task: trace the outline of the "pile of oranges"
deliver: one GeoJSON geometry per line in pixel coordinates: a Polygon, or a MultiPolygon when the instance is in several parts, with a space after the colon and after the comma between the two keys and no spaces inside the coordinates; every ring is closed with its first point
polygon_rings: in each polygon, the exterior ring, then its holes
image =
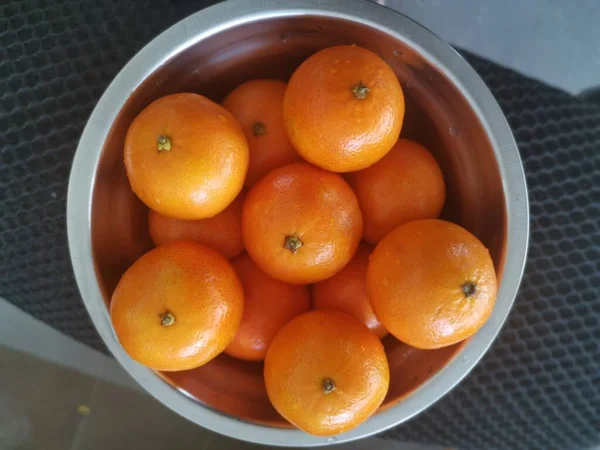
{"type": "Polygon", "coordinates": [[[389,386],[389,368],[381,338],[389,335],[419,349],[434,349],[456,343],[474,334],[489,317],[496,298],[496,276],[489,252],[477,238],[458,225],[438,219],[445,202],[445,178],[433,155],[418,143],[400,138],[405,109],[403,90],[393,70],[375,53],[353,45],[332,47],[318,52],[302,63],[287,83],[276,80],[251,80],[234,89],[220,105],[196,93],[173,94],[154,101],[134,119],[126,136],[124,154],[126,170],[133,191],[150,208],[149,229],[156,248],[143,255],[125,272],[112,296],[111,319],[120,344],[133,359],[155,370],[176,371],[196,368],[224,352],[239,359],[264,362],[264,380],[270,401],[283,417],[302,430],[319,436],[345,432],[367,419],[382,404],[389,386]]]}

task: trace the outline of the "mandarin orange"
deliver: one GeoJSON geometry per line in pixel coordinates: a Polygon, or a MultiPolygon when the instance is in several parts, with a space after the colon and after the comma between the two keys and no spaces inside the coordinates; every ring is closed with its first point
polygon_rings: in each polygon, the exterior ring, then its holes
{"type": "Polygon", "coordinates": [[[312,302],[314,310],[329,309],[344,312],[354,316],[363,323],[381,339],[389,333],[377,318],[374,313],[367,294],[366,283],[366,277],[369,260],[369,256],[374,248],[365,244],[361,244],[352,260],[339,272],[330,278],[319,282],[312,286],[312,302]]]}
{"type": "Polygon", "coordinates": [[[148,218],[150,235],[154,243],[158,246],[168,243],[182,240],[195,242],[213,248],[227,258],[230,259],[240,254],[244,249],[241,227],[241,216],[242,206],[245,196],[243,192],[222,212],[210,218],[194,220],[184,220],[168,217],[154,211],[150,210],[148,218]]]}
{"type": "Polygon", "coordinates": [[[175,242],[154,249],[142,256],[125,272],[113,293],[110,308],[111,320],[118,339],[126,352],[135,360],[156,370],[173,371],[192,369],[208,362],[224,350],[233,340],[242,318],[244,298],[242,284],[230,263],[216,251],[192,242],[175,242]]]}
{"type": "Polygon", "coordinates": [[[379,242],[371,256],[367,274],[367,289],[372,306],[377,316],[392,335],[409,345],[423,349],[435,349],[456,343],[474,334],[487,320],[495,304],[497,285],[493,262],[488,251],[478,239],[462,227],[446,221],[432,219],[409,222],[395,229],[379,242]]]}
{"type": "Polygon", "coordinates": [[[284,99],[284,122],[292,143],[300,155],[306,160],[324,169],[336,172],[347,172],[361,170],[375,163],[387,153],[398,139],[403,122],[405,105],[402,89],[396,75],[384,60],[371,51],[354,45],[330,47],[317,52],[302,63],[291,77],[284,99]]]}
{"type": "Polygon", "coordinates": [[[294,318],[279,331],[268,349],[264,368],[265,382],[268,396],[276,410],[286,419],[305,432],[322,436],[338,434],[354,428],[371,416],[383,402],[389,386],[389,369],[385,352],[380,340],[367,327],[352,316],[336,311],[311,311],[294,318]]]}
{"type": "Polygon", "coordinates": [[[283,100],[287,84],[283,81],[268,79],[259,79],[246,82],[234,89],[223,101],[223,106],[233,114],[241,125],[249,143],[250,155],[249,167],[245,184],[248,188],[253,185],[263,176],[274,169],[301,160],[291,143],[284,126],[283,119],[283,100]]]}
{"type": "Polygon", "coordinates": [[[414,220],[439,218],[445,201],[445,184],[442,172],[433,155],[426,149],[416,142],[400,138],[390,152],[379,161],[367,169],[346,175],[346,178],[356,194],[364,217],[364,240],[374,245],[388,233],[400,225],[414,220]]]}
{"type": "Polygon", "coordinates": [[[297,315],[310,310],[310,297],[307,286],[290,284],[274,279],[266,274],[244,253],[233,260],[232,263],[242,283],[245,296],[243,317],[239,328],[234,339],[224,352],[239,359],[258,361],[264,360],[268,347],[279,329],[297,315]]]}
{"type": "Polygon", "coordinates": [[[249,155],[248,144],[241,127],[234,117],[223,107],[200,95],[189,93],[179,93],[160,98],[149,105],[133,120],[126,135],[124,156],[127,175],[133,191],[149,208],[167,216],[182,219],[201,219],[214,216],[224,210],[241,191],[248,167],[249,155]]]}
{"type": "Polygon", "coordinates": [[[262,270],[273,277],[289,283],[306,284],[326,279],[341,270],[352,258],[359,244],[362,233],[362,217],[355,194],[341,176],[304,163],[296,163],[276,169],[261,179],[248,193],[242,209],[242,231],[247,252],[262,270]]]}

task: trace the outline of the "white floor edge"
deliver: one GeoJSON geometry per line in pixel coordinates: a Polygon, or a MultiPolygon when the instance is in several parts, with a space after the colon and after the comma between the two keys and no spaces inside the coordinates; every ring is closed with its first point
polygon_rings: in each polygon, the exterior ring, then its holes
{"type": "Polygon", "coordinates": [[[77,371],[98,379],[114,383],[128,388],[141,389],[138,385],[122,368],[116,360],[86,346],[63,334],[19,309],[4,299],[0,298],[0,345],[32,355],[36,357],[77,371]]]}

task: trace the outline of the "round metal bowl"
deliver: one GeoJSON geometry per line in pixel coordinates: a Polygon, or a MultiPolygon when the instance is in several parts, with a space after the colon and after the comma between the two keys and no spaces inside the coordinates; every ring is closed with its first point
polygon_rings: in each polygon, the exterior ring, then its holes
{"type": "Polygon", "coordinates": [[[455,51],[430,32],[404,16],[370,2],[359,0],[269,0],[249,2],[240,0],[223,3],[197,13],[170,28],[142,49],[114,79],[96,106],[81,137],[73,165],[68,194],[68,229],[70,250],[76,277],[86,308],[105,343],[122,365],[149,393],[175,411],[202,426],[239,439],[271,445],[306,446],[348,441],[377,433],[401,423],[433,404],[453,387],[473,368],[497,335],[513,303],[525,263],[528,235],[528,204],[524,175],[516,144],[500,108],[481,79],[455,51]],[[157,373],[132,361],[119,345],[112,329],[107,307],[114,287],[127,267],[152,246],[147,231],[147,210],[129,188],[123,161],[123,138],[132,119],[151,101],[166,94],[185,91],[201,93],[217,101],[244,80],[260,77],[287,79],[300,62],[319,49],[339,44],[355,44],[371,49],[385,59],[396,72],[403,85],[407,103],[403,136],[417,140],[433,151],[445,174],[448,193],[443,217],[463,225],[481,239],[490,250],[500,281],[497,303],[489,320],[477,334],[464,343],[434,351],[420,351],[389,338],[384,341],[391,369],[391,383],[388,396],[378,413],[354,430],[332,438],[313,437],[293,428],[274,411],[265,393],[261,364],[244,362],[222,355],[199,369],[174,373],[157,373]]]}

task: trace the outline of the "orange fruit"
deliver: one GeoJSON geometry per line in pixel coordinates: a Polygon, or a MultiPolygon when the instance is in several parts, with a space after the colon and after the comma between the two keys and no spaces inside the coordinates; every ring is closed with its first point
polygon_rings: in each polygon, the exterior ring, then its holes
{"type": "Polygon", "coordinates": [[[456,343],[474,334],[487,320],[495,303],[497,287],[494,265],[488,251],[478,239],[462,227],[446,221],[432,219],[411,222],[395,229],[379,242],[371,256],[367,274],[367,288],[371,303],[377,316],[392,335],[409,345],[423,349],[435,349],[456,343]]]}
{"type": "Polygon", "coordinates": [[[304,159],[324,169],[336,172],[347,172],[361,170],[375,163],[390,150],[399,137],[404,116],[404,96],[399,82],[393,70],[376,54],[366,49],[352,45],[331,47],[317,52],[302,63],[291,77],[284,99],[284,122],[293,145],[304,159]]]}
{"type": "Polygon", "coordinates": [[[274,407],[283,417],[303,431],[320,436],[339,434],[356,427],[374,413],[383,401],[389,387],[389,369],[385,352],[380,340],[355,318],[347,314],[336,311],[311,311],[294,318],[277,333],[269,348],[265,361],[264,371],[267,394],[274,407]]]}
{"type": "Polygon", "coordinates": [[[245,294],[244,311],[240,326],[234,339],[225,351],[229,355],[240,359],[257,361],[264,360],[268,347],[279,329],[297,315],[310,310],[310,298],[307,286],[288,284],[268,276],[244,253],[233,260],[232,264],[241,280],[245,294]]]}
{"type": "Polygon", "coordinates": [[[262,270],[273,277],[289,283],[306,284],[329,278],[343,268],[352,258],[359,244],[362,233],[362,217],[355,194],[341,176],[304,163],[294,163],[274,170],[261,179],[249,192],[244,203],[242,213],[242,232],[247,252],[262,270]]]}
{"type": "Polygon", "coordinates": [[[259,79],[246,82],[234,89],[223,101],[223,106],[233,114],[241,125],[247,138],[250,150],[250,161],[245,184],[248,188],[253,185],[264,175],[276,168],[301,160],[290,141],[283,123],[283,101],[287,84],[283,81],[268,79],[259,79]]]}
{"type": "Polygon", "coordinates": [[[418,143],[401,138],[389,153],[379,161],[367,169],[347,175],[347,180],[356,194],[364,217],[363,239],[371,244],[375,244],[391,231],[400,225],[414,220],[439,218],[445,201],[445,185],[442,171],[431,153],[418,143]]]}
{"type": "Polygon", "coordinates": [[[195,368],[211,360],[225,349],[233,339],[242,318],[243,306],[243,291],[241,283],[231,264],[216,251],[192,242],[175,242],[154,249],[139,258],[123,275],[113,294],[110,307],[111,320],[117,337],[125,351],[135,360],[153,369],[165,371],[177,371],[195,368]]]}
{"type": "Polygon", "coordinates": [[[128,177],[133,191],[149,208],[167,216],[183,219],[200,219],[214,216],[225,209],[241,191],[248,167],[249,155],[248,145],[242,129],[233,116],[221,106],[200,95],[189,93],[181,93],[160,98],[149,105],[134,119],[128,130],[125,141],[125,163],[128,177]]]}
{"type": "Polygon", "coordinates": [[[240,254],[244,248],[241,230],[241,213],[244,196],[242,192],[224,211],[210,218],[195,220],[181,220],[165,216],[157,212],[150,210],[148,219],[150,234],[154,243],[158,246],[168,243],[182,240],[195,242],[209,247],[217,251],[227,258],[230,259],[240,254]]]}
{"type": "Polygon", "coordinates": [[[374,248],[365,244],[361,244],[352,260],[339,272],[330,278],[319,282],[312,286],[312,298],[313,308],[318,310],[325,309],[336,310],[350,314],[358,319],[380,338],[385,337],[388,333],[375,315],[368,298],[366,286],[366,277],[370,254],[374,248]]]}

